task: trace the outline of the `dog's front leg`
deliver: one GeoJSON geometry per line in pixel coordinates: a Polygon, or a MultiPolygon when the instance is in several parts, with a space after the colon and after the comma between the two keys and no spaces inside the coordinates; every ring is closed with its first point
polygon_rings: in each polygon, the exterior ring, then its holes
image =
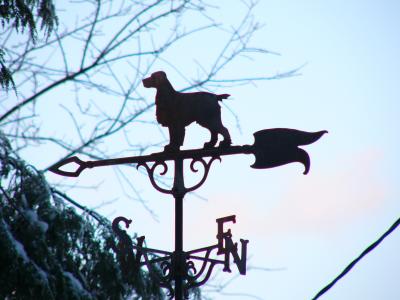
{"type": "Polygon", "coordinates": [[[181,145],[182,146],[183,145],[185,134],[185,127],[175,126],[171,126],[169,127],[168,127],[170,139],[170,143],[164,147],[164,151],[178,151],[181,145]]]}

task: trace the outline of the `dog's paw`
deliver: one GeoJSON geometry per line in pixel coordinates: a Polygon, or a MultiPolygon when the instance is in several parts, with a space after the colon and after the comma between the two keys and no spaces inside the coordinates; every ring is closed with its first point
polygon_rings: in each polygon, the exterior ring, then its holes
{"type": "Polygon", "coordinates": [[[177,152],[181,149],[179,148],[181,147],[174,145],[169,144],[164,147],[164,152],[168,152],[169,153],[173,152],[177,152]]]}
{"type": "Polygon", "coordinates": [[[231,142],[231,141],[224,140],[219,143],[219,148],[225,148],[230,147],[232,143],[231,142]]]}
{"type": "Polygon", "coordinates": [[[208,142],[204,144],[203,149],[211,149],[215,147],[215,144],[213,143],[208,142]]]}

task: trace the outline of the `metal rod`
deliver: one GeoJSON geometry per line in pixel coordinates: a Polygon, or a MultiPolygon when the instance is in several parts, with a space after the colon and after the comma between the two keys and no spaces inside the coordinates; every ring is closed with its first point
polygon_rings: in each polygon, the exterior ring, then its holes
{"type": "Polygon", "coordinates": [[[194,259],[202,261],[211,262],[215,264],[224,264],[225,262],[226,261],[214,259],[197,256],[191,255],[187,257],[190,259],[194,259]]]}
{"type": "Polygon", "coordinates": [[[143,252],[148,252],[160,254],[167,255],[171,255],[172,253],[168,251],[161,250],[152,248],[142,247],[134,245],[131,246],[135,249],[138,249],[142,251],[143,252]]]}
{"type": "Polygon", "coordinates": [[[224,155],[243,154],[253,154],[253,145],[243,145],[241,146],[232,146],[224,148],[199,149],[191,150],[182,150],[178,152],[163,152],[155,153],[148,155],[140,156],[136,156],[121,158],[111,159],[107,159],[95,161],[86,161],[87,167],[91,168],[95,167],[122,164],[127,164],[148,162],[155,161],[182,160],[188,158],[196,158],[218,156],[224,155]]]}
{"type": "Polygon", "coordinates": [[[174,174],[173,195],[175,199],[175,248],[174,257],[175,257],[173,265],[175,277],[175,300],[183,300],[184,295],[183,290],[183,272],[185,268],[185,262],[183,250],[183,200],[186,190],[184,185],[183,168],[183,158],[179,158],[174,160],[174,174]]]}
{"type": "Polygon", "coordinates": [[[91,168],[124,164],[142,164],[148,162],[153,162],[182,160],[187,158],[198,159],[205,157],[218,157],[222,155],[243,154],[250,154],[254,152],[253,146],[249,145],[244,145],[242,146],[232,146],[224,148],[201,149],[189,150],[185,150],[174,152],[161,152],[143,156],[135,156],[119,158],[99,160],[95,161],[81,161],[78,157],[74,156],[61,161],[48,168],[52,172],[59,175],[71,177],[78,177],[81,173],[81,172],[87,168],[91,168]],[[60,168],[70,163],[75,163],[80,167],[75,171],[65,171],[60,168]]]}
{"type": "Polygon", "coordinates": [[[215,244],[215,245],[204,247],[192,250],[187,252],[188,255],[195,253],[202,252],[209,250],[212,250],[218,248],[218,244],[215,244]]]}

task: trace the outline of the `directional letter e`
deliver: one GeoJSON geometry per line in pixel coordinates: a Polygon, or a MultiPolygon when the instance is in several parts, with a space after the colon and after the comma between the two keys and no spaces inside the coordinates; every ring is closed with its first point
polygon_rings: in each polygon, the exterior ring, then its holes
{"type": "Polygon", "coordinates": [[[230,237],[232,236],[230,228],[228,231],[224,232],[223,225],[224,223],[231,222],[236,223],[236,217],[235,215],[231,215],[231,216],[224,217],[222,218],[216,219],[216,221],[218,225],[218,232],[216,238],[217,236],[218,242],[218,250],[217,255],[223,254],[227,251],[225,251],[224,242],[225,237],[230,237]]]}
{"type": "Polygon", "coordinates": [[[218,227],[217,240],[218,238],[218,250],[217,255],[223,254],[225,255],[224,266],[223,272],[231,272],[230,267],[230,255],[232,255],[234,262],[237,266],[240,274],[245,276],[246,272],[247,245],[249,241],[247,240],[240,239],[241,245],[241,257],[239,257],[238,250],[238,243],[233,243],[232,238],[231,230],[224,231],[223,224],[227,222],[231,222],[236,223],[236,215],[231,215],[231,216],[220,218],[216,220],[218,227]]]}

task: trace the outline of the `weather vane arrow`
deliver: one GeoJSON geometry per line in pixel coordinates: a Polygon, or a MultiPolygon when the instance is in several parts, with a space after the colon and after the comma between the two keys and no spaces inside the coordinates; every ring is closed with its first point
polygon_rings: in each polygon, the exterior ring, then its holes
{"type": "Polygon", "coordinates": [[[245,154],[253,154],[255,157],[255,161],[251,167],[258,169],[273,168],[290,163],[297,162],[302,163],[305,169],[303,174],[308,174],[310,167],[310,158],[307,152],[298,146],[311,144],[317,141],[323,134],[327,133],[326,130],[315,132],[307,132],[294,129],[282,128],[275,128],[261,130],[254,133],[255,141],[253,145],[218,147],[207,149],[201,149],[174,151],[165,151],[142,156],[135,156],[111,159],[107,159],[94,161],[84,161],[75,156],[68,158],[57,163],[49,168],[50,171],[59,175],[71,177],[78,177],[82,171],[88,168],[125,164],[142,164],[148,162],[156,162],[190,158],[217,157],[224,155],[245,154]],[[78,168],[74,171],[70,171],[62,170],[62,168],[71,163],[78,165],[78,168]]]}

